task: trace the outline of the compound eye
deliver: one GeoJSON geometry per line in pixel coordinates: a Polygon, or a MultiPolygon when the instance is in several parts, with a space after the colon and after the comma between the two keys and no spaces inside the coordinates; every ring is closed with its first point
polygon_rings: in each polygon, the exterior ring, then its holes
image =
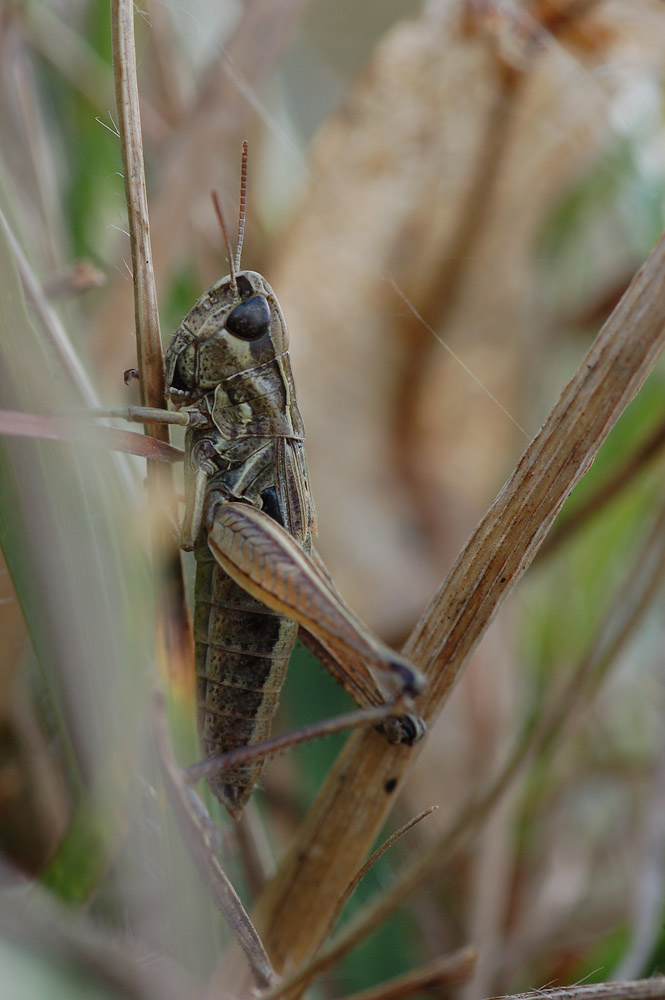
{"type": "Polygon", "coordinates": [[[270,324],[270,308],[266,298],[260,295],[254,295],[234,308],[226,320],[225,327],[231,334],[245,341],[252,341],[261,337],[268,331],[270,324]]]}

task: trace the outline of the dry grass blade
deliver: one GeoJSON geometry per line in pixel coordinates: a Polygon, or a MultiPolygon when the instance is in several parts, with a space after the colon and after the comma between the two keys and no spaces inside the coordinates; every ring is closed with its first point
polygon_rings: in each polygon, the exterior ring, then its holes
{"type": "Polygon", "coordinates": [[[612,983],[591,984],[551,989],[540,989],[510,996],[494,998],[494,1000],[658,1000],[665,995],[665,976],[656,978],[612,983]]]}
{"type": "Polygon", "coordinates": [[[260,939],[236,892],[219,864],[214,842],[201,817],[194,810],[190,791],[185,784],[182,774],[174,759],[166,725],[163,694],[157,693],[155,697],[155,731],[166,792],[175,815],[185,844],[204,884],[227,921],[249,964],[255,984],[261,989],[269,987],[275,982],[276,976],[260,939]]]}
{"type": "Polygon", "coordinates": [[[100,405],[97,393],[91,384],[87,374],[74,350],[70,339],[66,333],[58,316],[49,305],[36,277],[19,243],[15,237],[3,213],[0,210],[0,223],[14,258],[26,297],[41,325],[46,336],[48,344],[60,360],[64,371],[69,374],[73,385],[78,389],[84,402],[91,407],[100,405]]]}
{"type": "Polygon", "coordinates": [[[415,995],[462,983],[468,980],[473,974],[477,959],[477,950],[470,946],[449,955],[443,956],[413,971],[372,988],[349,995],[344,1000],[400,1000],[415,995]]]}
{"type": "MultiPolygon", "coordinates": [[[[386,916],[382,913],[380,920],[369,925],[361,923],[360,934],[347,934],[347,928],[359,928],[356,918],[311,960],[286,977],[266,995],[265,1000],[272,1000],[287,993],[295,987],[302,989],[308,987],[315,978],[345,955],[386,916]]],[[[345,891],[341,903],[343,907],[366,874],[395,842],[422,820],[436,810],[439,806],[433,806],[414,817],[393,833],[378,847],[357,872],[345,891]]],[[[462,951],[454,956],[449,956],[449,960],[462,955],[462,951]]],[[[370,907],[361,911],[361,915],[365,915],[370,907]]],[[[474,952],[472,964],[476,961],[474,952]]]]}
{"type": "Polygon", "coordinates": [[[428,808],[412,818],[395,831],[378,847],[361,867],[349,884],[343,895],[342,906],[346,903],[362,880],[370,870],[378,861],[393,845],[399,839],[425,818],[437,810],[437,805],[428,808]]]}
{"type": "Polygon", "coordinates": [[[183,452],[174,446],[151,437],[134,432],[107,427],[95,427],[61,417],[28,414],[17,411],[0,410],[0,435],[42,438],[54,440],[87,441],[106,448],[158,461],[175,462],[182,460],[183,452]]]}
{"type": "MultiPolygon", "coordinates": [[[[359,997],[398,997],[410,995],[437,986],[462,982],[472,976],[477,960],[477,950],[471,945],[449,955],[441,957],[420,968],[363,992],[353,995],[355,1000],[359,997]]],[[[330,967],[337,959],[327,960],[328,949],[324,948],[311,963],[287,975],[276,986],[262,994],[261,1000],[276,1000],[297,988],[303,990],[320,974],[330,967]]]]}
{"type": "MultiPolygon", "coordinates": [[[[112,33],[114,74],[131,248],[139,376],[142,405],[163,408],[165,387],[159,316],[151,246],[137,79],[132,0],[112,0],[112,33]]],[[[184,581],[180,561],[167,556],[173,549],[173,540],[165,520],[153,526],[153,562],[162,590],[159,603],[162,610],[157,633],[158,648],[172,651],[179,660],[191,662],[193,653],[193,639],[186,606],[184,581]]],[[[165,501],[170,504],[173,493],[172,469],[149,460],[146,481],[149,500],[156,511],[165,501]]],[[[154,424],[147,427],[151,436],[168,444],[169,432],[166,424],[154,424]]]]}
{"type": "MultiPolygon", "coordinates": [[[[642,385],[665,344],[665,242],[661,239],[588,352],[547,420],[470,539],[406,646],[403,652],[427,674],[428,688],[417,708],[430,721],[440,712],[468,659],[497,610],[530,563],[570,492],[588,469],[615,422],[642,385]]],[[[394,792],[415,757],[407,748],[385,746],[373,732],[350,739],[305,822],[296,843],[277,876],[260,901],[257,924],[278,968],[288,961],[300,962],[320,945],[345,885],[371,844],[390,807],[394,792]],[[309,914],[306,923],[296,918],[303,910],[309,914]],[[324,871],[317,859],[327,857],[324,871]]]]}
{"type": "Polygon", "coordinates": [[[555,551],[585,525],[591,517],[602,509],[634,481],[637,476],[659,455],[665,446],[665,422],[661,422],[643,444],[617,470],[614,475],[568,517],[556,525],[539,550],[538,559],[544,558],[555,551]]]}
{"type": "MultiPolygon", "coordinates": [[[[164,380],[158,308],[152,258],[137,81],[134,36],[134,7],[130,0],[114,0],[112,5],[113,53],[119,131],[121,142],[130,237],[134,288],[135,315],[142,404],[148,406],[162,406],[164,399],[164,380]]],[[[154,436],[168,441],[168,430],[160,426],[154,436]]]]}
{"type": "Polygon", "coordinates": [[[460,555],[449,576],[406,645],[405,652],[423,667],[430,681],[423,712],[427,716],[445,703],[466,661],[498,607],[527,568],[569,494],[588,469],[611,428],[643,383],[665,344],[665,239],[661,239],[583,360],[546,421],[460,555]]]}
{"type": "Polygon", "coordinates": [[[478,830],[511,785],[522,772],[531,757],[559,736],[574,718],[579,718],[582,705],[588,702],[627,641],[634,633],[662,581],[665,570],[665,507],[649,530],[626,576],[617,589],[589,651],[553,703],[545,705],[538,720],[519,740],[499,773],[462,808],[453,823],[400,871],[392,885],[364,907],[311,959],[280,984],[280,990],[309,983],[324,970],[334,965],[390,916],[412,892],[443,869],[442,858],[448,865],[459,850],[478,830]]]}
{"type": "Polygon", "coordinates": [[[555,704],[543,714],[543,719],[533,737],[533,746],[540,748],[556,737],[565,726],[570,725],[597,690],[611,665],[615,662],[628,641],[632,637],[659,589],[665,575],[665,504],[660,510],[644,539],[626,575],[615,592],[588,652],[564,688],[555,704]]]}

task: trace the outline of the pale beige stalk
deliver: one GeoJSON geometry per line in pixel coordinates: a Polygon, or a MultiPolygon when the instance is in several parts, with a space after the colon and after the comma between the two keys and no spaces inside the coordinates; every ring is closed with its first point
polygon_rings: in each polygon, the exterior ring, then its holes
{"type": "MultiPolygon", "coordinates": [[[[642,385],[665,344],[665,242],[662,238],[594,342],[547,420],[470,539],[403,650],[428,677],[428,688],[417,708],[431,722],[441,710],[463,668],[496,611],[529,564],[570,492],[588,469],[616,420],[642,385]]],[[[260,901],[255,919],[276,969],[305,960],[323,941],[347,883],[362,862],[387,815],[396,790],[417,753],[411,748],[389,746],[370,730],[350,739],[303,825],[297,840],[260,901]]]]}
{"type": "Polygon", "coordinates": [[[589,984],[550,989],[540,989],[510,996],[496,998],[496,1000],[657,1000],[665,996],[665,977],[659,977],[648,979],[608,983],[589,984]]]}
{"type": "MultiPolygon", "coordinates": [[[[138,370],[142,405],[163,409],[165,383],[157,295],[152,256],[138,89],[134,32],[134,8],[132,0],[113,0],[111,10],[112,22],[113,65],[131,249],[138,370]]],[[[180,563],[170,556],[174,545],[170,523],[174,518],[172,511],[174,490],[172,469],[164,463],[147,461],[147,491],[152,510],[158,512],[166,509],[167,517],[153,520],[152,531],[153,563],[162,588],[157,605],[163,609],[156,631],[158,649],[171,650],[171,670],[177,670],[176,663],[191,662],[193,655],[193,642],[185,599],[184,583],[180,563]]],[[[169,442],[168,425],[146,424],[146,433],[165,443],[169,442]]]]}
{"type": "Polygon", "coordinates": [[[632,566],[617,589],[588,652],[559,694],[543,707],[533,729],[527,729],[520,737],[501,770],[463,805],[450,825],[403,865],[392,883],[363,907],[319,950],[314,958],[289,974],[281,983],[279,995],[310,983],[325,970],[336,964],[394,912],[406,898],[426,882],[450,866],[461,847],[479,830],[508,788],[522,772],[528,761],[548,743],[560,739],[562,730],[578,719],[628,640],[633,637],[665,574],[665,507],[647,534],[632,566]]]}
{"type": "MultiPolygon", "coordinates": [[[[142,404],[146,406],[164,407],[164,377],[158,307],[152,257],[136,66],[134,31],[134,8],[131,0],[112,0],[113,58],[117,105],[131,248],[138,361],[142,404]]],[[[159,439],[168,441],[168,429],[163,425],[151,425],[150,433],[159,439]]]]}

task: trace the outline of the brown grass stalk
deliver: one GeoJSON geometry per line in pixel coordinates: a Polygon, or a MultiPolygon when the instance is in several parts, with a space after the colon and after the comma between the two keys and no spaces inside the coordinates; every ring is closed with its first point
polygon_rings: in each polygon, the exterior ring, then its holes
{"type": "Polygon", "coordinates": [[[0,210],[0,226],[11,250],[22,285],[25,296],[45,336],[46,341],[62,366],[73,387],[87,406],[94,407],[99,405],[99,399],[85,369],[76,353],[59,317],[49,304],[42,288],[20,244],[12,230],[4,214],[0,210]]]}
{"type": "MultiPolygon", "coordinates": [[[[157,293],[153,265],[139,102],[134,31],[134,8],[132,0],[112,0],[112,23],[113,65],[131,249],[138,370],[142,406],[163,407],[165,387],[157,293]]],[[[170,517],[154,519],[152,529],[152,547],[155,576],[161,588],[158,598],[159,616],[156,628],[157,651],[170,650],[170,670],[177,670],[180,663],[193,661],[193,639],[186,603],[181,561],[175,557],[170,523],[174,518],[172,513],[170,517]]],[[[173,471],[166,463],[148,461],[146,481],[148,498],[154,511],[160,511],[166,501],[170,510],[174,493],[173,471]]],[[[164,424],[146,425],[146,433],[165,443],[169,442],[169,427],[164,424]]]]}
{"type": "Polygon", "coordinates": [[[404,1000],[408,997],[460,984],[472,977],[477,961],[477,950],[472,947],[466,947],[452,954],[446,955],[406,974],[392,979],[375,987],[349,995],[344,1000],[404,1000]]]}
{"type": "Polygon", "coordinates": [[[540,989],[510,996],[494,998],[494,1000],[657,1000],[665,996],[665,977],[657,977],[648,979],[610,983],[587,984],[561,988],[545,989],[540,989]]]}
{"type": "MultiPolygon", "coordinates": [[[[403,650],[428,676],[428,688],[417,708],[430,724],[440,713],[464,667],[498,608],[524,573],[569,494],[589,468],[612,427],[645,380],[665,344],[665,240],[661,240],[635,278],[570,381],[544,425],[525,452],[516,469],[483,518],[403,650]]],[[[277,874],[259,902],[256,921],[276,968],[302,961],[319,947],[337,910],[344,888],[368,851],[416,754],[411,748],[389,746],[371,730],[350,738],[277,874]]]]}
{"type": "MultiPolygon", "coordinates": [[[[131,0],[112,0],[112,24],[113,58],[117,108],[129,226],[134,294],[134,302],[138,363],[142,405],[160,407],[164,405],[164,377],[157,295],[154,275],[148,209],[136,65],[134,31],[134,7],[131,0]]],[[[150,428],[152,436],[168,441],[168,428],[162,425],[150,428]]]]}
{"type": "Polygon", "coordinates": [[[616,470],[608,480],[600,485],[589,498],[555,526],[538,552],[538,561],[556,552],[560,546],[576,534],[596,514],[605,509],[607,505],[634,481],[661,453],[665,447],[665,421],[662,421],[649,436],[616,470]]]}
{"type": "Polygon", "coordinates": [[[210,837],[202,822],[200,812],[193,807],[191,791],[185,783],[182,772],[177,766],[171,746],[165,714],[165,703],[163,693],[159,691],[155,692],[154,728],[166,793],[191,858],[203,882],[232,931],[235,939],[246,956],[255,984],[260,989],[265,989],[274,984],[276,977],[261,941],[241,901],[221,866],[217,854],[217,846],[210,837]]]}
{"type": "Polygon", "coordinates": [[[431,806],[410,819],[398,829],[392,832],[386,840],[382,842],[379,846],[364,863],[350,882],[343,896],[343,906],[351,897],[360,883],[379,860],[396,842],[424,819],[437,810],[439,806],[431,806]]]}
{"type": "Polygon", "coordinates": [[[430,842],[400,870],[392,885],[358,911],[331,940],[327,941],[312,959],[291,973],[279,988],[282,993],[295,986],[304,987],[324,971],[337,963],[390,916],[407,898],[428,880],[432,880],[449,866],[459,851],[482,826],[506,792],[523,772],[529,761],[547,745],[560,738],[581,715],[583,707],[589,704],[604,678],[639,625],[665,575],[665,506],[648,532],[631,568],[617,589],[589,650],[560,693],[544,707],[538,719],[517,739],[516,744],[498,773],[463,805],[450,825],[430,842]]]}

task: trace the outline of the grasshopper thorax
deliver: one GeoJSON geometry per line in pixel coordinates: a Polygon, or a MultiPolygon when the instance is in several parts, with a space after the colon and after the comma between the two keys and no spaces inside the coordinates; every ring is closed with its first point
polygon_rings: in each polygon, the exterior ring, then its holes
{"type": "Polygon", "coordinates": [[[177,407],[190,405],[211,391],[228,378],[271,361],[288,350],[288,335],[282,311],[271,287],[259,273],[252,271],[241,271],[233,276],[223,278],[202,295],[176,331],[165,356],[167,393],[170,401],[177,407]]]}

